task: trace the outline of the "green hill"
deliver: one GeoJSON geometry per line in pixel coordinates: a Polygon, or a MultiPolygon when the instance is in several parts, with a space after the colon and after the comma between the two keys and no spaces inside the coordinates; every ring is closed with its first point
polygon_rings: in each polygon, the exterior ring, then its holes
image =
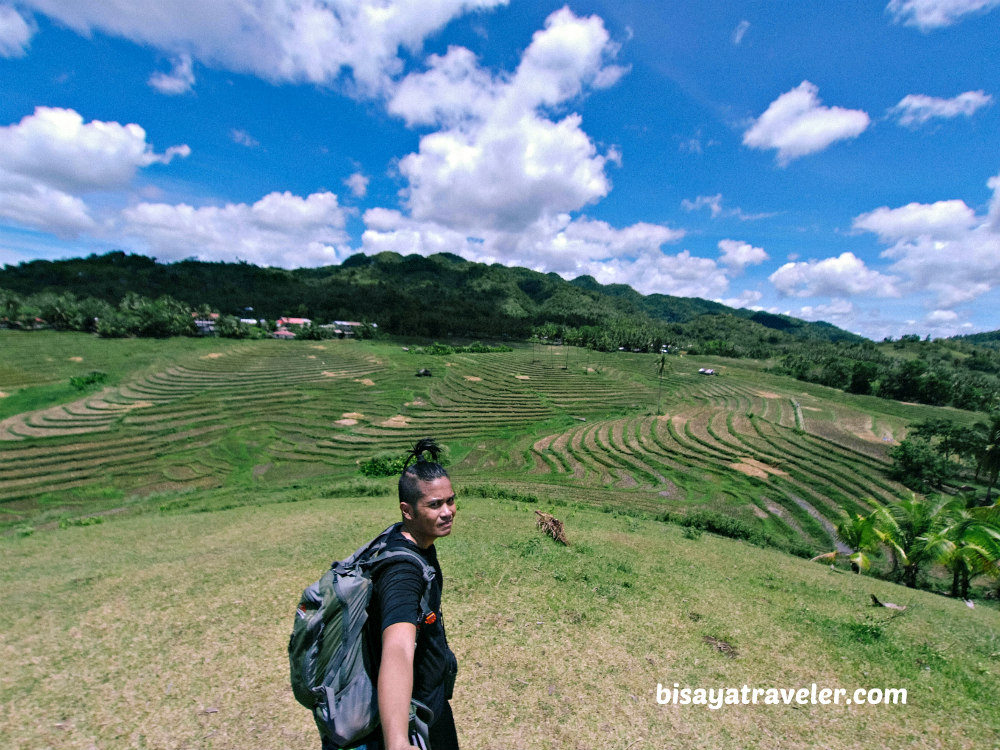
{"type": "Polygon", "coordinates": [[[533,327],[547,322],[570,326],[605,326],[624,317],[641,324],[687,323],[703,315],[725,315],[748,319],[761,325],[760,332],[779,330],[801,339],[862,341],[859,337],[828,325],[730,308],[707,300],[653,294],[646,297],[623,285],[602,286],[588,276],[568,282],[555,274],[466,261],[453,254],[401,256],[387,251],[374,256],[354,255],[338,266],[291,270],[258,267],[244,263],[217,263],[189,260],[165,265],[145,256],[115,252],[78,259],[28,262],[0,269],[0,287],[22,295],[71,294],[81,298],[90,296],[115,305],[130,292],[154,299],[166,294],[193,307],[206,305],[222,313],[243,316],[250,307],[254,316],[272,319],[287,315],[307,317],[323,322],[340,319],[373,321],[390,334],[405,335],[527,338],[533,327]]]}
{"type": "MultiPolygon", "coordinates": [[[[906,436],[909,423],[939,416],[971,423],[975,414],[855,395],[771,373],[757,361],[695,356],[669,357],[661,380],[657,355],[518,343],[508,352],[440,354],[400,342],[191,339],[102,339],[83,333],[0,331],[0,483],[0,577],[5,595],[0,621],[7,663],[0,698],[6,709],[0,744],[13,747],[303,747],[316,741],[310,718],[291,698],[284,652],[297,594],[326,567],[395,519],[393,479],[364,478],[358,468],[371,458],[397,454],[427,434],[441,440],[461,500],[456,533],[441,544],[449,632],[462,664],[455,708],[468,747],[980,747],[1000,730],[993,702],[1000,620],[985,577],[974,588],[978,606],[802,559],[834,548],[833,524],[911,495],[886,476],[888,448],[906,436]],[[907,705],[659,705],[656,685],[696,688],[907,690],[907,705]],[[550,511],[566,523],[571,546],[562,548],[534,529],[535,509],[550,511]],[[66,382],[96,370],[108,376],[79,390],[66,382]],[[871,607],[871,594],[906,611],[871,607]]],[[[928,568],[930,588],[947,591],[948,579],[928,568]]]]}

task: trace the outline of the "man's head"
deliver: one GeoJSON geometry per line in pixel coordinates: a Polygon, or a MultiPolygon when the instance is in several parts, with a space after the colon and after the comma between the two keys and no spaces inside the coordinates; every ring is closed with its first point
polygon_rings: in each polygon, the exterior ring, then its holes
{"type": "Polygon", "coordinates": [[[434,539],[450,534],[455,514],[455,496],[449,477],[443,466],[437,462],[439,448],[433,439],[426,438],[419,441],[411,452],[398,483],[399,500],[405,529],[419,547],[425,548],[433,544],[434,539]],[[430,455],[430,461],[423,457],[425,453],[430,455]]]}

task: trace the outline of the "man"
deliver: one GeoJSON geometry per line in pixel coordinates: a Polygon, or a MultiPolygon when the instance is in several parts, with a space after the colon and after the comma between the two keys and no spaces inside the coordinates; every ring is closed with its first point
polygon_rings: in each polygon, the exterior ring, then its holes
{"type": "Polygon", "coordinates": [[[399,479],[398,490],[402,522],[390,538],[386,551],[406,547],[418,553],[435,571],[429,598],[430,612],[420,612],[420,600],[426,583],[418,565],[403,559],[378,570],[373,577],[374,587],[369,623],[374,665],[378,664],[377,689],[382,735],[386,750],[414,747],[408,734],[411,699],[418,701],[434,712],[429,734],[431,750],[458,749],[457,733],[449,702],[457,668],[457,661],[447,644],[441,611],[442,575],[434,544],[437,539],[450,534],[456,513],[455,496],[448,474],[437,461],[439,449],[432,439],[423,439],[415,446],[399,479]]]}

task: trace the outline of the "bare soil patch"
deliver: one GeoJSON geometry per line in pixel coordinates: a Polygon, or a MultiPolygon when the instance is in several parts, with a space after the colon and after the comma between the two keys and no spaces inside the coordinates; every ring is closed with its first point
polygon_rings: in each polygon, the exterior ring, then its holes
{"type": "Polygon", "coordinates": [[[515,375],[514,377],[520,380],[530,380],[530,376],[522,375],[515,375]]]}
{"type": "Polygon", "coordinates": [[[199,357],[202,359],[216,359],[221,358],[225,353],[215,352],[199,357]]]}
{"type": "Polygon", "coordinates": [[[326,350],[326,346],[322,345],[312,345],[310,348],[317,350],[326,350]]]}
{"type": "Polygon", "coordinates": [[[273,467],[273,462],[269,462],[262,465],[257,465],[253,467],[252,472],[252,477],[256,479],[263,475],[273,467]]]}
{"type": "Polygon", "coordinates": [[[404,427],[408,426],[409,418],[403,415],[396,415],[381,423],[381,426],[390,427],[404,427]]]}
{"type": "Polygon", "coordinates": [[[782,397],[780,395],[772,392],[757,390],[755,394],[763,398],[774,399],[778,399],[782,397]]]}
{"type": "Polygon", "coordinates": [[[783,471],[758,460],[744,457],[737,463],[730,464],[730,467],[747,475],[763,479],[767,479],[769,475],[773,474],[783,476],[788,476],[787,472],[783,471]]]}
{"type": "Polygon", "coordinates": [[[307,355],[307,358],[310,359],[314,360],[317,359],[317,355],[307,355]]]}
{"type": "Polygon", "coordinates": [[[419,397],[413,401],[403,404],[408,407],[422,407],[427,405],[427,403],[421,399],[419,397]]]}
{"type": "Polygon", "coordinates": [[[5,392],[0,391],[0,398],[4,398],[8,397],[9,394],[5,392]]]}
{"type": "Polygon", "coordinates": [[[463,377],[465,378],[464,379],[470,382],[479,382],[483,380],[481,379],[483,378],[475,376],[467,375],[463,377]]]}
{"type": "Polygon", "coordinates": [[[74,357],[69,357],[69,361],[78,362],[83,362],[83,358],[79,356],[72,356],[74,357]]]}
{"type": "Polygon", "coordinates": [[[365,386],[373,386],[375,385],[374,381],[368,378],[362,378],[360,379],[354,379],[354,382],[357,382],[365,386]]]}
{"type": "Polygon", "coordinates": [[[345,426],[352,426],[358,424],[358,420],[351,418],[344,418],[335,421],[334,424],[345,426]]]}

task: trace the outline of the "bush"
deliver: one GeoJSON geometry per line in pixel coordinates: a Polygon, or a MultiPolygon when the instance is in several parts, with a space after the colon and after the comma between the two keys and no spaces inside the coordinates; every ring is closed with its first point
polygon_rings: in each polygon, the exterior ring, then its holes
{"type": "Polygon", "coordinates": [[[107,373],[95,370],[90,372],[85,375],[71,377],[69,382],[72,387],[80,391],[86,390],[93,387],[105,383],[108,377],[107,373]]]}
{"type": "Polygon", "coordinates": [[[361,463],[359,470],[362,475],[370,477],[382,477],[397,476],[401,474],[406,464],[406,456],[390,455],[379,455],[361,463]]]}

